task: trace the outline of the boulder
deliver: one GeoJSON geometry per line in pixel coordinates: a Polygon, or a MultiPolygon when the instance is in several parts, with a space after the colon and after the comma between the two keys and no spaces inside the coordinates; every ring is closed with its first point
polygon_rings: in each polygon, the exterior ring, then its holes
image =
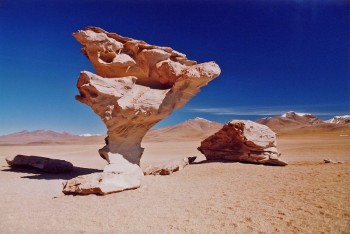
{"type": "Polygon", "coordinates": [[[104,195],[117,192],[123,191],[129,189],[135,189],[141,186],[139,179],[128,174],[119,173],[115,172],[103,172],[101,173],[94,173],[77,177],[72,179],[68,181],[63,184],[63,193],[67,195],[70,194],[75,194],[84,195],[93,194],[104,195]]]}
{"type": "Polygon", "coordinates": [[[143,173],[141,169],[138,165],[133,164],[126,160],[122,155],[118,154],[110,154],[110,163],[105,167],[103,172],[94,173],[92,174],[79,176],[63,183],[63,194],[78,194],[82,195],[95,194],[104,195],[108,194],[122,191],[130,189],[135,189],[140,187],[142,178],[144,177],[143,173]]]}
{"type": "Polygon", "coordinates": [[[186,158],[173,160],[169,162],[157,165],[151,165],[147,167],[144,171],[144,175],[169,175],[173,173],[181,170],[186,166],[190,164],[195,161],[196,157],[184,157],[186,158]]]}
{"type": "Polygon", "coordinates": [[[284,166],[288,164],[279,158],[280,155],[277,150],[276,137],[275,133],[268,127],[248,120],[235,120],[228,123],[220,130],[213,135],[202,141],[201,146],[197,149],[202,153],[203,153],[208,160],[226,160],[231,161],[251,163],[284,166]]]}
{"type": "Polygon", "coordinates": [[[53,173],[65,173],[73,171],[74,167],[72,163],[69,162],[64,160],[54,159],[38,156],[17,155],[11,158],[6,158],[6,160],[9,166],[14,167],[25,167],[34,168],[44,172],[53,173]]]}

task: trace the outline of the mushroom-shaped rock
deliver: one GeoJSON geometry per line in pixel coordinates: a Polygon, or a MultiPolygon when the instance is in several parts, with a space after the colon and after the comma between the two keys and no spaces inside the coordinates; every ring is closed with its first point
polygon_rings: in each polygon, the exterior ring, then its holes
{"type": "Polygon", "coordinates": [[[161,120],[168,116],[175,110],[180,108],[199,92],[200,88],[221,74],[219,66],[213,62],[198,64],[194,61],[187,59],[185,55],[167,47],[161,47],[147,44],[146,42],[120,36],[95,27],[88,27],[73,34],[76,39],[83,45],[82,51],[89,59],[96,70],[97,75],[86,71],[81,72],[77,85],[80,95],[76,96],[77,100],[90,106],[101,118],[107,127],[108,131],[106,141],[106,146],[99,150],[101,157],[109,161],[108,153],[119,154],[132,163],[139,164],[143,149],[141,145],[142,139],[149,129],[161,120]]]}
{"type": "Polygon", "coordinates": [[[139,166],[141,157],[144,150],[141,146],[141,141],[149,129],[161,120],[170,115],[173,111],[182,107],[206,85],[220,74],[221,70],[215,62],[209,62],[200,64],[188,59],[185,55],[170,48],[151,45],[146,42],[124,37],[114,33],[110,33],[100,28],[94,27],[89,27],[72,34],[83,46],[82,51],[91,62],[96,71],[96,75],[87,71],[81,71],[77,84],[79,92],[76,99],[92,108],[96,114],[100,116],[108,130],[105,141],[106,145],[99,150],[99,155],[109,163],[102,174],[96,174],[90,177],[84,176],[68,181],[64,186],[64,193],[71,193],[86,194],[88,190],[93,193],[106,194],[112,192],[108,189],[90,189],[105,186],[95,181],[107,181],[112,180],[120,186],[119,179],[125,186],[120,189],[110,189],[114,191],[119,191],[139,186],[141,170],[139,166]],[[124,180],[124,175],[136,179],[125,185],[124,180]],[[113,159],[121,161],[113,164],[113,159]],[[120,172],[120,166],[125,168],[120,172]]]}
{"type": "Polygon", "coordinates": [[[284,166],[288,164],[279,158],[280,155],[277,150],[276,135],[271,129],[266,126],[247,120],[234,120],[223,126],[223,128],[213,135],[202,141],[201,146],[197,149],[202,153],[203,153],[208,160],[227,160],[231,161],[251,163],[284,166]]]}

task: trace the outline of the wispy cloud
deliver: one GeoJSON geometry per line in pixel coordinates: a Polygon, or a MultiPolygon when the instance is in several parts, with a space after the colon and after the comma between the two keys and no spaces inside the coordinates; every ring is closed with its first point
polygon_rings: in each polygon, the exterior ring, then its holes
{"type": "Polygon", "coordinates": [[[346,112],[341,111],[341,112],[322,110],[312,111],[312,109],[315,109],[315,106],[305,106],[299,105],[301,106],[281,106],[259,107],[254,107],[250,106],[242,107],[243,106],[237,107],[231,107],[209,108],[188,108],[186,109],[188,112],[201,113],[216,115],[235,115],[246,116],[253,115],[264,116],[268,116],[281,115],[289,111],[293,111],[297,112],[308,113],[316,115],[324,116],[329,115],[336,115],[349,114],[346,112]]]}

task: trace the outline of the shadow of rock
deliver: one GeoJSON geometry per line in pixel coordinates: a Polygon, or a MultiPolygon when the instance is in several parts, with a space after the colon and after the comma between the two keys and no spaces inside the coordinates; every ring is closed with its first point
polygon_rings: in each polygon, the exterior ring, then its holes
{"type": "Polygon", "coordinates": [[[10,172],[33,174],[34,175],[28,175],[20,177],[23,178],[29,179],[46,180],[58,180],[60,179],[65,180],[69,180],[78,176],[83,175],[89,174],[97,172],[102,172],[102,170],[94,169],[92,168],[74,167],[73,171],[68,173],[56,173],[58,174],[49,173],[41,171],[31,168],[25,168],[19,167],[13,168],[9,167],[8,169],[4,169],[1,171],[10,172]]]}
{"type": "Polygon", "coordinates": [[[217,159],[219,160],[204,160],[197,162],[196,161],[191,163],[190,165],[204,164],[211,163],[232,163],[230,164],[235,163],[241,163],[239,162],[233,161],[223,160],[217,159]]]}
{"type": "Polygon", "coordinates": [[[277,165],[265,164],[252,162],[244,161],[238,161],[224,160],[219,159],[215,160],[204,160],[197,162],[193,162],[189,165],[196,165],[212,163],[222,163],[237,164],[241,164],[254,165],[258,165],[271,167],[275,167],[277,165]]]}

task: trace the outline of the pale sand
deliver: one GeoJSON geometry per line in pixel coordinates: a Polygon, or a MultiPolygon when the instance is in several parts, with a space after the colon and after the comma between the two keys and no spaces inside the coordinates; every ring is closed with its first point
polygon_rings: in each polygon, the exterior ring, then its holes
{"type": "MultiPolygon", "coordinates": [[[[350,137],[314,137],[310,138],[295,137],[277,139],[284,159],[291,163],[286,167],[275,167],[235,163],[225,163],[215,162],[190,165],[182,171],[169,176],[146,176],[142,188],[104,196],[66,196],[61,193],[63,181],[77,175],[103,169],[105,162],[98,156],[96,151],[101,145],[52,145],[30,146],[0,146],[0,198],[0,233],[162,233],[309,233],[350,233],[350,137]],[[52,175],[7,171],[5,156],[23,153],[68,160],[81,169],[73,175],[52,175]],[[323,158],[346,161],[344,164],[323,164],[323,158]]],[[[142,160],[142,165],[188,156],[200,156],[196,148],[199,142],[158,142],[144,144],[146,150],[142,160]]]]}

